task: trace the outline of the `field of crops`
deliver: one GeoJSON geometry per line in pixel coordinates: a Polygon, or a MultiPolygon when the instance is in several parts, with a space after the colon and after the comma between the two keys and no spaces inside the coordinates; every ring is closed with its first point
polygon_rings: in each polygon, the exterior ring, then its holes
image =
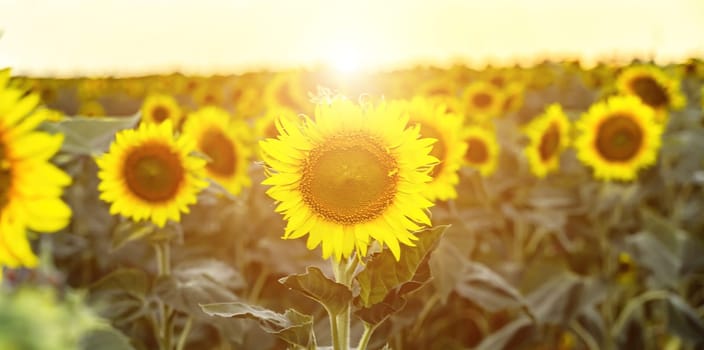
{"type": "Polygon", "coordinates": [[[330,69],[249,72],[241,75],[49,78],[14,76],[10,70],[0,71],[0,349],[391,349],[704,349],[704,61],[692,59],[667,65],[643,61],[586,66],[577,61],[548,61],[528,67],[425,67],[345,77],[330,69]]]}

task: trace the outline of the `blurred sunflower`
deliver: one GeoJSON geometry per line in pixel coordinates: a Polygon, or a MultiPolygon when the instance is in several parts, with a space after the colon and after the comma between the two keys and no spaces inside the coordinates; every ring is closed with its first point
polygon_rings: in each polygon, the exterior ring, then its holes
{"type": "Polygon", "coordinates": [[[434,78],[424,82],[418,87],[417,92],[418,95],[429,97],[451,98],[455,98],[456,94],[457,88],[455,81],[450,78],[452,77],[442,76],[438,76],[434,78]]]}
{"type": "Polygon", "coordinates": [[[211,105],[200,109],[193,113],[189,114],[184,124],[183,133],[195,141],[197,150],[203,153],[210,159],[205,168],[207,175],[234,195],[239,194],[243,186],[250,186],[251,182],[247,172],[251,152],[246,143],[249,126],[242,121],[235,120],[223,109],[211,105]]]}
{"type": "Polygon", "coordinates": [[[119,214],[137,221],[146,219],[151,221],[160,227],[164,226],[167,220],[180,221],[180,212],[189,213],[188,205],[196,203],[196,194],[207,185],[207,181],[202,180],[206,161],[189,154],[196,149],[193,140],[183,135],[177,139],[174,138],[172,125],[170,119],[160,124],[145,123],[140,125],[138,129],[123,130],[118,133],[108,152],[96,159],[99,169],[98,176],[101,181],[98,188],[101,200],[111,203],[110,214],[119,214]]]}
{"type": "Polygon", "coordinates": [[[580,119],[576,124],[578,135],[575,141],[578,159],[583,163],[593,168],[595,178],[605,180],[632,180],[636,178],[638,170],[649,166],[655,163],[661,142],[660,137],[663,131],[663,124],[656,123],[654,111],[634,96],[616,96],[593,105],[580,119]]]}
{"type": "Polygon", "coordinates": [[[642,102],[651,107],[657,112],[656,117],[658,122],[662,122],[666,121],[667,109],[678,110],[683,108],[686,102],[684,96],[680,90],[680,83],[678,79],[671,78],[660,69],[654,66],[646,65],[642,66],[632,66],[625,69],[618,77],[616,83],[618,91],[624,94],[634,95],[640,98],[642,102]]]}
{"type": "Polygon", "coordinates": [[[254,126],[254,130],[256,137],[264,139],[267,138],[276,138],[280,135],[277,129],[276,122],[279,118],[285,118],[291,121],[299,119],[297,113],[289,108],[273,106],[269,108],[266,114],[256,119],[254,126]]]}
{"type": "Polygon", "coordinates": [[[529,143],[524,151],[529,161],[531,172],[539,178],[543,178],[548,173],[559,168],[559,159],[563,150],[569,146],[569,131],[570,125],[567,117],[559,104],[552,104],[546,108],[545,112],[533,120],[525,127],[524,131],[529,139],[529,143]]]}
{"type": "Polygon", "coordinates": [[[267,108],[274,107],[285,107],[300,113],[305,113],[309,111],[307,94],[303,89],[299,73],[293,72],[290,73],[280,73],[274,76],[267,85],[264,92],[264,96],[267,108]]]}
{"type": "Polygon", "coordinates": [[[496,169],[498,161],[499,146],[496,139],[494,132],[488,130],[477,126],[470,126],[465,128],[462,132],[463,139],[467,145],[467,149],[464,155],[464,161],[467,166],[477,169],[483,177],[491,176],[496,169]]]}
{"type": "Polygon", "coordinates": [[[78,111],[78,115],[82,116],[91,117],[98,117],[106,115],[105,109],[101,103],[95,100],[89,100],[83,102],[79,107],[78,111]]]}
{"type": "Polygon", "coordinates": [[[500,89],[491,84],[484,81],[476,81],[468,86],[463,93],[462,100],[464,103],[466,116],[472,120],[477,120],[480,116],[484,116],[490,118],[494,117],[500,114],[503,108],[505,98],[500,89]]]}
{"type": "Polygon", "coordinates": [[[408,113],[409,125],[420,125],[421,137],[434,139],[438,141],[434,144],[430,155],[440,160],[430,173],[433,179],[428,185],[424,194],[431,200],[445,200],[457,198],[455,187],[459,181],[457,173],[462,164],[467,145],[462,139],[461,131],[463,120],[461,115],[445,113],[446,107],[427,98],[417,97],[408,102],[404,101],[396,102],[408,113]]]}
{"type": "Polygon", "coordinates": [[[38,125],[45,121],[48,115],[44,110],[35,110],[40,98],[36,93],[24,96],[24,91],[7,87],[10,74],[8,70],[0,71],[0,278],[2,265],[13,268],[21,266],[32,267],[37,264],[37,259],[30,246],[26,229],[42,233],[59,231],[68,224],[72,213],[70,207],[61,200],[63,188],[71,183],[71,178],[49,161],[60,150],[63,140],[63,134],[51,134],[34,130],[38,125]]]}
{"type": "Polygon", "coordinates": [[[617,259],[617,263],[615,269],[615,278],[617,283],[621,285],[628,286],[633,285],[637,281],[638,273],[638,268],[635,262],[630,254],[626,252],[620,252],[617,259]]]}
{"type": "Polygon", "coordinates": [[[216,84],[211,83],[209,84],[203,84],[199,85],[197,89],[192,93],[192,97],[195,102],[198,106],[222,106],[224,98],[222,88],[216,84]]]}
{"type": "Polygon", "coordinates": [[[173,125],[178,126],[181,122],[183,114],[179,105],[175,98],[169,95],[157,93],[152,93],[146,97],[141,107],[142,121],[146,123],[161,123],[170,119],[173,125]]]}
{"type": "Polygon", "coordinates": [[[383,104],[362,108],[346,100],[337,98],[316,107],[315,121],[307,117],[305,123],[295,124],[285,118],[278,119],[279,138],[260,141],[265,163],[269,166],[268,177],[262,184],[273,186],[266,193],[278,202],[276,211],[282,213],[287,222],[283,239],[296,239],[308,234],[307,247],[312,250],[322,243],[323,258],[334,257],[338,262],[356,250],[360,257],[365,256],[372,239],[388,246],[396,259],[400,258],[400,243],[411,246],[416,238],[412,232],[430,224],[427,209],[433,205],[422,194],[431,178],[428,173],[438,160],[429,155],[434,139],[420,139],[419,127],[406,128],[407,120],[400,109],[383,104]]]}
{"type": "Polygon", "coordinates": [[[504,112],[516,112],[523,106],[525,89],[524,85],[516,82],[511,82],[505,87],[504,92],[505,99],[502,107],[504,112]]]}

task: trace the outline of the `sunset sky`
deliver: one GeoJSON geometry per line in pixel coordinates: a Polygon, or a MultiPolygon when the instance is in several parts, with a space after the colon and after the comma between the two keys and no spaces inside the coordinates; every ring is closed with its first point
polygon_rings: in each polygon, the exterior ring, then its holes
{"type": "Polygon", "coordinates": [[[406,67],[416,63],[442,65],[457,62],[472,64],[521,62],[526,64],[545,57],[579,57],[589,62],[599,58],[652,57],[662,62],[694,56],[704,57],[704,0],[593,0],[589,1],[547,0],[514,1],[422,0],[351,1],[347,2],[315,0],[280,1],[261,0],[255,1],[143,1],[133,0],[73,1],[19,0],[0,2],[0,67],[9,66],[18,74],[65,76],[84,74],[138,74],[179,70],[194,73],[229,73],[264,68],[274,69],[325,64],[348,70],[360,69],[375,70],[406,67]]]}

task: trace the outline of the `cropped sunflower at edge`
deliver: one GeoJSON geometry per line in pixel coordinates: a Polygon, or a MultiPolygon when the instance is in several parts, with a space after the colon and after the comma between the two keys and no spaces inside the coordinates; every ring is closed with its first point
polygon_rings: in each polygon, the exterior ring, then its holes
{"type": "Polygon", "coordinates": [[[35,267],[38,262],[28,240],[28,230],[40,233],[56,232],[67,226],[72,216],[72,210],[61,198],[64,187],[68,186],[72,181],[68,175],[49,161],[60,150],[63,140],[63,134],[50,134],[36,130],[40,123],[44,122],[50,114],[44,109],[36,109],[40,98],[36,93],[24,96],[24,91],[8,87],[9,70],[2,70],[0,74],[0,267],[0,280],[2,276],[2,267],[35,267]]]}
{"type": "Polygon", "coordinates": [[[426,184],[432,180],[429,172],[438,160],[430,154],[434,140],[421,137],[419,126],[407,127],[408,117],[398,108],[384,104],[362,107],[339,97],[326,103],[318,104],[315,111],[315,121],[307,117],[297,124],[283,117],[276,122],[280,135],[275,139],[267,139],[260,142],[265,163],[268,167],[268,177],[262,183],[271,186],[266,193],[278,202],[276,211],[282,213],[287,222],[283,238],[294,239],[308,235],[307,246],[311,251],[321,244],[323,258],[333,257],[337,262],[355,252],[364,257],[372,239],[388,247],[396,259],[400,259],[400,243],[412,247],[416,238],[413,232],[431,224],[427,210],[434,204],[423,196],[426,184]]]}
{"type": "Polygon", "coordinates": [[[644,65],[642,66],[632,66],[625,69],[618,77],[616,83],[619,92],[636,96],[645,104],[651,107],[656,113],[656,121],[661,122],[667,121],[668,110],[680,110],[685,106],[686,100],[680,89],[680,83],[678,79],[669,76],[659,68],[651,65],[644,65]]]}
{"type": "Polygon", "coordinates": [[[633,180],[637,177],[639,170],[653,165],[656,161],[661,142],[660,137],[663,131],[663,125],[656,122],[655,113],[652,108],[644,104],[636,96],[616,96],[595,104],[577,121],[576,126],[578,133],[575,143],[578,159],[593,169],[594,178],[605,180],[619,180],[628,181],[633,180]]]}
{"type": "Polygon", "coordinates": [[[192,155],[195,148],[195,142],[184,134],[175,138],[171,121],[167,120],[160,124],[147,123],[140,125],[138,129],[127,129],[117,133],[109,151],[96,159],[99,169],[98,176],[101,181],[99,185],[100,198],[110,204],[110,214],[119,214],[137,221],[148,220],[162,228],[168,220],[179,222],[182,213],[189,213],[189,205],[196,203],[197,193],[208,185],[204,178],[206,160],[192,155]]]}

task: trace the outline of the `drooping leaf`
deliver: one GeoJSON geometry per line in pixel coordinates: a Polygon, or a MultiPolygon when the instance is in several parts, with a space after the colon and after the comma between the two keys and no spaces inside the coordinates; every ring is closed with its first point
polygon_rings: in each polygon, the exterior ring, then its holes
{"type": "Polygon", "coordinates": [[[335,282],[324,275],[321,270],[316,267],[308,267],[306,273],[287,276],[280,279],[279,282],[291,289],[297,290],[312,299],[320,303],[333,314],[337,315],[344,311],[349,303],[352,299],[352,292],[345,285],[335,282]]]}
{"type": "Polygon", "coordinates": [[[140,115],[138,113],[133,116],[127,117],[105,117],[101,118],[79,117],[68,118],[58,122],[46,123],[41,127],[52,133],[57,132],[64,134],[64,141],[62,145],[62,151],[74,154],[91,155],[95,155],[106,152],[116,133],[124,129],[132,128],[140,121],[140,115]]]}
{"type": "Polygon", "coordinates": [[[360,293],[355,303],[364,307],[368,307],[384,300],[390,291],[411,280],[424,258],[435,248],[436,244],[448,226],[439,226],[431,229],[427,229],[417,233],[416,247],[401,246],[400,260],[397,262],[390,250],[385,250],[372,256],[364,269],[355,277],[360,287],[360,293]]]}
{"type": "Polygon", "coordinates": [[[664,244],[652,234],[648,232],[642,232],[628,237],[627,236],[626,242],[629,248],[634,254],[637,265],[648,270],[651,274],[652,280],[650,281],[656,288],[663,287],[674,287],[679,281],[678,274],[681,268],[681,262],[679,257],[664,244]]]}
{"type": "Polygon", "coordinates": [[[525,317],[521,317],[506,325],[496,332],[483,339],[481,343],[474,350],[507,350],[519,348],[522,345],[528,344],[536,341],[539,335],[538,329],[534,323],[529,319],[525,317]]]}
{"type": "Polygon", "coordinates": [[[159,277],[156,282],[154,289],[155,295],[168,305],[175,309],[197,318],[202,318],[202,313],[199,304],[204,303],[214,303],[232,300],[237,300],[237,296],[228,288],[224,284],[214,280],[209,275],[194,275],[188,272],[182,272],[175,270],[171,275],[159,277]]]}
{"type": "Polygon", "coordinates": [[[557,325],[561,325],[568,324],[585,309],[593,306],[605,297],[606,291],[601,281],[588,278],[581,277],[571,274],[566,273],[547,282],[541,287],[529,294],[525,299],[539,322],[557,325]]]}
{"type": "Polygon", "coordinates": [[[229,318],[233,317],[238,318],[253,319],[257,321],[262,329],[268,333],[273,334],[279,337],[290,344],[306,347],[310,349],[315,349],[315,338],[313,332],[313,320],[312,316],[302,314],[294,310],[290,309],[283,314],[258,306],[248,304],[241,302],[229,302],[225,303],[200,304],[200,308],[208,315],[229,318]]]}
{"type": "Polygon", "coordinates": [[[454,244],[447,239],[449,234],[443,237],[438,243],[437,247],[429,260],[430,269],[433,279],[433,284],[441,297],[442,302],[445,303],[449,295],[454,291],[456,286],[462,275],[463,271],[462,267],[466,260],[454,244]]]}
{"type": "Polygon", "coordinates": [[[246,286],[246,282],[243,276],[235,269],[231,266],[221,261],[213,259],[205,259],[191,260],[179,263],[174,269],[173,273],[183,280],[196,279],[202,276],[206,276],[221,285],[233,290],[240,290],[246,286]]]}
{"type": "Polygon", "coordinates": [[[91,286],[91,292],[89,302],[97,311],[101,315],[119,324],[125,324],[141,317],[147,312],[146,294],[148,289],[148,280],[145,272],[135,269],[118,269],[99,280],[91,286]]]}

